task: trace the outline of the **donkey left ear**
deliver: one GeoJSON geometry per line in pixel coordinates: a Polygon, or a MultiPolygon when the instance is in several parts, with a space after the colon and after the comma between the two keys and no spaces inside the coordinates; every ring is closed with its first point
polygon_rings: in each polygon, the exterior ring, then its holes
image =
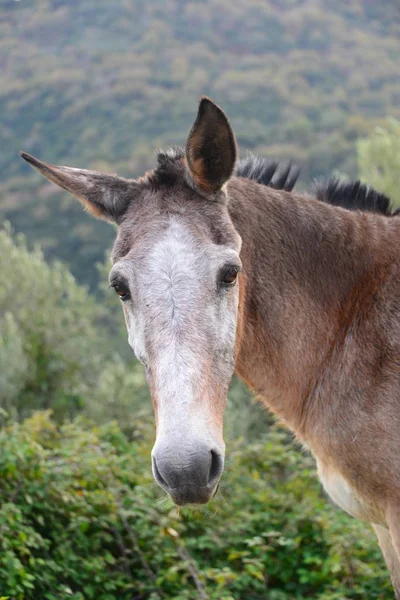
{"type": "Polygon", "coordinates": [[[210,195],[217,193],[231,176],[234,171],[237,154],[235,138],[227,117],[223,111],[214,103],[209,98],[203,97],[200,102],[197,117],[189,135],[186,145],[185,157],[190,178],[196,188],[203,194],[210,195]]]}
{"type": "Polygon", "coordinates": [[[21,157],[48,179],[77,198],[90,213],[96,217],[115,223],[119,223],[133,198],[139,186],[136,181],[124,179],[115,175],[110,175],[92,171],[62,166],[56,166],[43,162],[24,152],[20,152],[21,157]]]}

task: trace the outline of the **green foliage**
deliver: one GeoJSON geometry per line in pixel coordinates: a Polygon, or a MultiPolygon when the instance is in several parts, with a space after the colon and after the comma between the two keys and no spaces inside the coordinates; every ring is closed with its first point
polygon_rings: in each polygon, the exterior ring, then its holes
{"type": "Polygon", "coordinates": [[[305,599],[334,600],[370,598],[385,600],[391,598],[389,578],[373,536],[368,527],[349,518],[329,505],[321,496],[311,459],[287,447],[286,436],[274,429],[267,438],[252,444],[232,443],[228,449],[229,462],[224,479],[224,492],[207,510],[184,510],[181,515],[161,499],[150,473],[150,442],[146,426],[141,427],[141,441],[129,442],[114,423],[99,428],[80,419],[57,427],[45,411],[21,423],[4,426],[0,433],[0,496],[3,500],[0,511],[0,592],[15,600],[127,600],[132,598],[190,600],[201,597],[196,586],[202,585],[209,600],[301,600],[305,599]]]}
{"type": "Polygon", "coordinates": [[[100,357],[90,352],[95,343],[95,331],[93,324],[100,318],[102,311],[84,289],[76,284],[67,269],[59,263],[49,266],[45,263],[41,252],[37,249],[29,253],[21,236],[15,244],[8,230],[1,230],[0,235],[0,270],[2,274],[2,284],[0,290],[0,314],[4,315],[1,321],[1,352],[7,363],[1,375],[7,379],[1,383],[1,391],[6,390],[6,398],[2,398],[3,408],[19,411],[35,403],[37,408],[53,406],[56,410],[59,404],[79,406],[84,394],[93,383],[92,374],[99,370],[97,364],[100,357]]]}
{"type": "Polygon", "coordinates": [[[253,440],[258,438],[261,434],[265,433],[273,422],[273,418],[271,415],[253,395],[245,384],[234,374],[229,391],[227,405],[224,418],[224,434],[227,439],[236,440],[240,438],[246,440],[253,440]]]}
{"type": "Polygon", "coordinates": [[[377,127],[374,132],[370,137],[364,139],[360,139],[357,144],[359,173],[363,179],[379,191],[385,193],[392,201],[396,207],[400,207],[400,188],[398,183],[400,170],[400,121],[393,118],[388,118],[384,127],[377,127]]]}
{"type": "MultiPolygon", "coordinates": [[[[66,415],[72,416],[83,409],[98,420],[121,417],[121,422],[127,430],[132,427],[138,416],[138,411],[144,396],[148,397],[143,378],[136,365],[129,368],[114,356],[111,331],[107,333],[107,313],[104,305],[90,296],[85,288],[77,284],[65,266],[57,262],[50,266],[45,262],[39,248],[29,253],[23,236],[13,239],[8,228],[0,230],[0,270],[2,277],[0,292],[0,407],[16,417],[29,414],[32,409],[51,408],[59,419],[66,415]],[[111,340],[106,343],[105,336],[106,332],[111,340]]],[[[116,302],[114,310],[121,312],[116,302]]]]}
{"type": "Polygon", "coordinates": [[[199,96],[207,93],[225,108],[231,119],[242,151],[249,149],[267,156],[288,157],[302,164],[304,179],[331,172],[334,168],[355,176],[354,141],[367,133],[387,114],[400,118],[398,65],[399,47],[399,24],[397,2],[376,3],[359,0],[249,0],[245,2],[222,0],[122,0],[116,3],[105,0],[10,0],[0,4],[0,53],[3,58],[0,92],[1,135],[0,160],[0,215],[9,219],[17,229],[42,244],[46,257],[66,260],[80,280],[95,287],[97,274],[93,267],[113,239],[113,229],[84,215],[74,200],[44,181],[17,157],[21,148],[48,161],[86,168],[96,168],[136,177],[154,165],[155,149],[183,143],[193,120],[199,96]]]}

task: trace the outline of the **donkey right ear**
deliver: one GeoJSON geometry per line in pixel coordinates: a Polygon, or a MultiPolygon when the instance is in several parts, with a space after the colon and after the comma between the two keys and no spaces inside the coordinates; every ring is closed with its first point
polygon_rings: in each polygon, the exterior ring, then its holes
{"type": "Polygon", "coordinates": [[[139,185],[136,181],[122,178],[115,175],[110,175],[87,170],[78,169],[62,166],[55,166],[43,162],[24,152],[20,152],[21,157],[48,179],[77,198],[87,210],[95,216],[118,224],[121,220],[129,205],[137,192],[139,185]]]}

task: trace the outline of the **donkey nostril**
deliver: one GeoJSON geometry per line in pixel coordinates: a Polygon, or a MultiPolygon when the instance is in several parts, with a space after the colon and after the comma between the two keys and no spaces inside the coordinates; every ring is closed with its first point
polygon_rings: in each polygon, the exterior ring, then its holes
{"type": "Polygon", "coordinates": [[[162,488],[163,487],[167,488],[169,487],[168,485],[162,476],[158,468],[156,462],[156,460],[153,456],[153,467],[154,475],[156,480],[162,488]]]}
{"type": "Polygon", "coordinates": [[[172,455],[164,450],[163,454],[156,456],[152,454],[152,466],[154,478],[161,488],[170,494],[185,494],[195,498],[213,491],[219,480],[223,470],[223,456],[216,450],[210,450],[200,446],[196,448],[196,452],[190,455],[189,451],[182,456],[178,456],[172,455]],[[199,496],[200,490],[203,490],[199,496]]]}
{"type": "Polygon", "coordinates": [[[217,480],[218,480],[222,472],[223,463],[221,455],[211,449],[211,462],[208,477],[208,484],[211,484],[217,480]]]}

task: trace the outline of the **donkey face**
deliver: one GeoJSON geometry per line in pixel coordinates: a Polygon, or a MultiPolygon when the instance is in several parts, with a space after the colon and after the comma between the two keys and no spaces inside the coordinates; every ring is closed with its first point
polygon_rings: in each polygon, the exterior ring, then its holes
{"type": "Polygon", "coordinates": [[[224,464],[223,417],[228,386],[234,369],[236,333],[239,305],[240,239],[229,217],[225,184],[234,170],[236,155],[234,136],[224,113],[208,99],[203,99],[184,151],[173,151],[158,156],[158,168],[137,181],[86,171],[48,165],[24,154],[24,158],[48,178],[78,197],[91,212],[120,225],[113,250],[110,283],[120,297],[128,331],[129,342],[137,357],[144,364],[155,411],[157,435],[152,454],[153,473],[156,480],[177,504],[206,503],[216,492],[224,464]]]}

